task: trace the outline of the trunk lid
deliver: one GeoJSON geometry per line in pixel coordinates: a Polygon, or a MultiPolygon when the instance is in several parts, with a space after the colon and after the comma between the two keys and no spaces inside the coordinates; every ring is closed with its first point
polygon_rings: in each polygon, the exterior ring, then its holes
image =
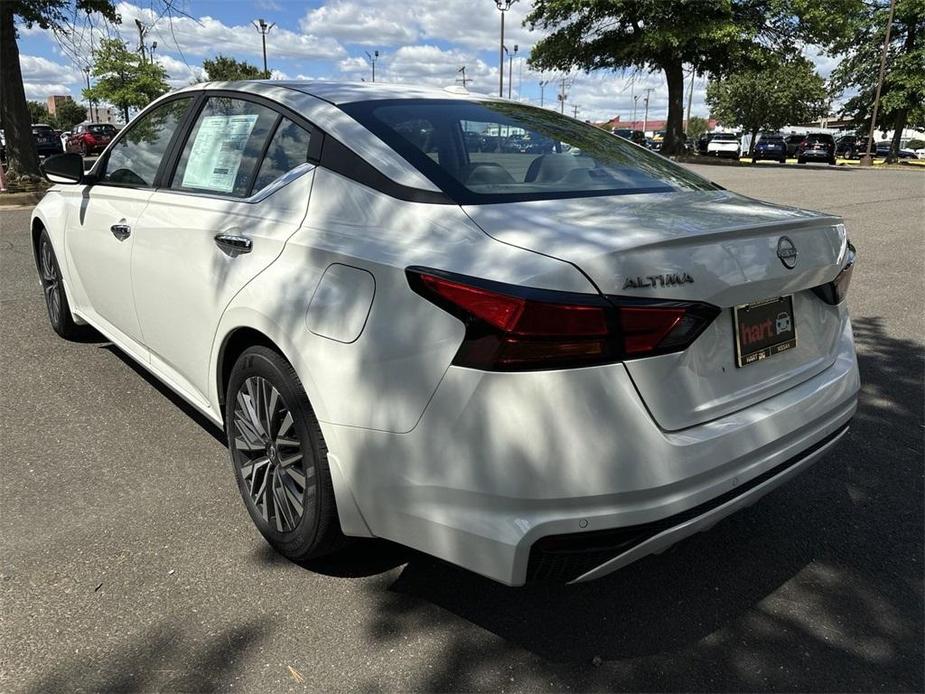
{"type": "Polygon", "coordinates": [[[485,232],[497,240],[571,262],[583,271],[604,295],[706,302],[722,308],[721,313],[684,352],[627,361],[626,366],[640,394],[658,424],[666,430],[679,430],[734,412],[790,388],[822,371],[834,361],[844,318],[840,310],[821,301],[810,289],[832,280],[840,269],[846,250],[845,230],[837,217],[759,202],[723,190],[540,201],[465,207],[467,213],[485,232]],[[793,349],[744,367],[736,367],[733,307],[792,294],[797,341],[793,349]],[[778,255],[778,242],[786,235],[798,252],[795,267],[787,268],[778,255]]]}

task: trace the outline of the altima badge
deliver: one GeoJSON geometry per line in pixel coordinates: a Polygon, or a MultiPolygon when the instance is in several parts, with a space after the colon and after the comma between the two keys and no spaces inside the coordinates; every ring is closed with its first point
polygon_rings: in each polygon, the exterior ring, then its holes
{"type": "Polygon", "coordinates": [[[634,278],[630,277],[626,278],[623,289],[632,288],[643,288],[664,287],[679,286],[688,283],[693,283],[694,279],[687,272],[681,273],[664,274],[649,276],[638,276],[634,278]]]}
{"type": "Polygon", "coordinates": [[[789,269],[793,269],[797,263],[798,253],[794,243],[787,236],[783,236],[778,240],[777,251],[777,255],[785,267],[789,269]]]}

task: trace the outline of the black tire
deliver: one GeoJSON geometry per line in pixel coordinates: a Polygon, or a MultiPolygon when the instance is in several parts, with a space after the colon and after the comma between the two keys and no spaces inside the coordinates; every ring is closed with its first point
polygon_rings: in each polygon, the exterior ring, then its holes
{"type": "Polygon", "coordinates": [[[50,324],[56,333],[64,339],[73,340],[83,337],[86,332],[85,326],[77,325],[73,319],[65,291],[62,277],[57,259],[47,231],[43,229],[39,238],[37,249],[38,270],[50,324]]]}
{"type": "Polygon", "coordinates": [[[752,164],[756,164],[758,160],[756,158],[752,157],[751,162],[752,164]]]}
{"type": "Polygon", "coordinates": [[[294,368],[280,354],[265,346],[255,346],[246,350],[235,363],[228,382],[225,400],[226,433],[232,465],[239,490],[252,520],[269,544],[291,561],[302,562],[336,551],[346,543],[340,527],[327,456],[327,449],[315,415],[294,368]],[[276,409],[267,418],[270,436],[262,436],[254,429],[248,430],[249,420],[241,415],[248,402],[258,411],[268,412],[271,407],[261,407],[272,400],[272,391],[266,389],[262,397],[255,391],[266,386],[274,388],[278,396],[276,409]],[[297,519],[292,516],[298,509],[297,495],[302,475],[302,510],[297,519]],[[297,463],[287,464],[296,454],[294,445],[281,442],[286,440],[297,441],[300,459],[297,463]],[[267,458],[262,474],[258,461],[267,458]],[[266,455],[260,453],[260,444],[265,445],[266,455]],[[262,507],[260,503],[260,490],[264,490],[262,507]],[[255,496],[251,489],[258,488],[255,496]]]}
{"type": "Polygon", "coordinates": [[[804,164],[806,163],[804,159],[800,158],[797,158],[797,163],[800,164],[804,164]]]}
{"type": "Polygon", "coordinates": [[[83,159],[84,158],[85,158],[89,155],[88,150],[85,142],[81,142],[79,146],[79,153],[83,159]]]}
{"type": "Polygon", "coordinates": [[[779,160],[779,163],[784,164],[786,164],[786,158],[783,158],[779,160]]]}

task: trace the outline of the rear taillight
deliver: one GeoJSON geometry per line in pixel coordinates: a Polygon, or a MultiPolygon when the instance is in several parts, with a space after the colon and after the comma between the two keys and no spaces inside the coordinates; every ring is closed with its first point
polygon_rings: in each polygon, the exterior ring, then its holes
{"type": "Polygon", "coordinates": [[[408,268],[407,275],[411,289],[461,320],[466,326],[465,337],[453,361],[454,365],[493,371],[521,371],[596,365],[683,350],[694,341],[719,312],[718,308],[706,304],[669,301],[652,301],[524,288],[421,268],[408,268]]]}
{"type": "Polygon", "coordinates": [[[841,303],[845,298],[847,294],[856,259],[856,250],[850,242],[847,245],[847,256],[845,264],[837,276],[830,282],[813,288],[813,290],[824,302],[834,305],[841,303]]]}

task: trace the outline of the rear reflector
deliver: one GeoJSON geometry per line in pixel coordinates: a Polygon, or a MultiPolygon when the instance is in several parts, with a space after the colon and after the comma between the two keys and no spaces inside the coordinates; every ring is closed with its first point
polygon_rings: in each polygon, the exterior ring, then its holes
{"type": "Polygon", "coordinates": [[[717,308],[706,304],[670,301],[648,301],[524,288],[423,268],[409,268],[406,275],[413,290],[458,318],[466,325],[466,334],[453,363],[458,366],[497,371],[535,370],[595,365],[684,350],[720,312],[717,308]]]}

